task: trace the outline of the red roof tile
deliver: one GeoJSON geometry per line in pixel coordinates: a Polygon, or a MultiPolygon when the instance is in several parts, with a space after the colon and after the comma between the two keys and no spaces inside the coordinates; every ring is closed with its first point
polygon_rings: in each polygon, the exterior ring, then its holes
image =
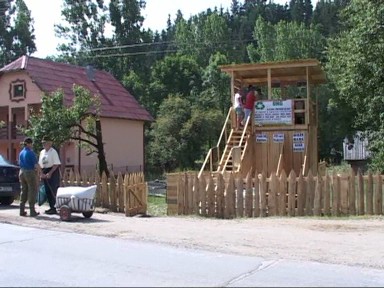
{"type": "Polygon", "coordinates": [[[86,71],[85,67],[78,66],[62,63],[27,56],[23,56],[0,69],[1,74],[13,71],[25,70],[37,86],[44,92],[49,93],[55,91],[59,88],[63,88],[65,95],[65,100],[66,104],[70,103],[74,96],[72,90],[73,84],[82,85],[94,94],[100,95],[101,105],[101,115],[105,117],[118,118],[145,121],[153,121],[152,117],[146,109],[140,105],[134,97],[124,88],[120,82],[113,77],[110,73],[100,70],[94,69],[94,81],[89,80],[86,71]]]}

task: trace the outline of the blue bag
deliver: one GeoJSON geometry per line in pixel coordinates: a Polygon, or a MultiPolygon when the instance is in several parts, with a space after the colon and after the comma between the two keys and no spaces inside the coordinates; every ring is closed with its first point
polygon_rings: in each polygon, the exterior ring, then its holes
{"type": "Polygon", "coordinates": [[[38,193],[37,194],[36,203],[40,206],[44,204],[47,200],[47,197],[45,189],[45,186],[42,182],[39,187],[38,193]]]}

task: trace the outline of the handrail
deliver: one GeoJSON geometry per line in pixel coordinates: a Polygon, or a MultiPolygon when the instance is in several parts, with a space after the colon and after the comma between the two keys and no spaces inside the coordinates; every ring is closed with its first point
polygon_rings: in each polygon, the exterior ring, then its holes
{"type": "Polygon", "coordinates": [[[251,117],[248,117],[246,121],[245,125],[243,129],[242,135],[239,142],[239,146],[242,146],[243,141],[246,134],[247,129],[249,125],[249,122],[251,121],[249,121],[251,117]]]}
{"type": "MultiPolygon", "coordinates": [[[[222,163],[222,161],[226,160],[224,158],[226,154],[227,148],[228,150],[228,145],[225,145],[225,147],[220,159],[219,160],[218,165],[218,169],[219,171],[222,163]]],[[[234,130],[231,130],[230,135],[226,143],[227,144],[228,144],[228,140],[229,142],[232,137],[233,131],[234,130]]],[[[225,165],[222,167],[226,167],[226,165],[227,161],[226,161],[225,165]]],[[[227,159],[230,157],[228,155],[227,159]]],[[[231,154],[227,154],[229,155],[231,154]]]]}
{"type": "Polygon", "coordinates": [[[225,121],[223,127],[219,138],[216,146],[219,147],[220,144],[223,136],[226,131],[226,126],[230,117],[230,115],[232,110],[232,106],[231,109],[230,107],[225,121]]]}
{"type": "Polygon", "coordinates": [[[208,159],[212,159],[212,152],[213,148],[210,148],[208,152],[204,162],[199,172],[198,177],[199,179],[200,177],[201,176],[208,161],[208,159]]]}
{"type": "MultiPolygon", "coordinates": [[[[304,160],[302,172],[302,175],[305,176],[308,164],[307,153],[308,155],[308,140],[309,142],[308,138],[310,137],[306,137],[305,142],[305,149],[304,160]]],[[[309,136],[309,133],[308,134],[309,136]]]]}
{"type": "Polygon", "coordinates": [[[279,158],[277,167],[276,174],[278,177],[280,174],[281,169],[282,171],[282,160],[284,148],[284,145],[282,145],[281,148],[279,158]]]}
{"type": "MultiPolygon", "coordinates": [[[[219,162],[220,154],[220,145],[223,138],[224,136],[225,138],[226,143],[227,141],[226,128],[228,124],[230,118],[231,112],[233,108],[231,107],[230,107],[225,121],[219,138],[216,146],[211,148],[210,149],[208,152],[204,162],[199,172],[198,177],[200,178],[207,165],[208,161],[209,158],[210,160],[210,170],[211,174],[213,172],[212,153],[213,149],[217,148],[217,158],[219,162]]],[[[219,165],[220,161],[219,163],[218,161],[218,167],[219,165]]]]}

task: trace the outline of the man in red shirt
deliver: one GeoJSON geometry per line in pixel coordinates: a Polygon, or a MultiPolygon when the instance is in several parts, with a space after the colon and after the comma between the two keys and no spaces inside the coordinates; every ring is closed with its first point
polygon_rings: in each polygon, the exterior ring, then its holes
{"type": "Polygon", "coordinates": [[[246,96],[246,99],[244,107],[244,113],[245,115],[244,120],[244,124],[245,124],[248,118],[248,117],[252,115],[252,111],[254,108],[256,97],[255,93],[256,89],[254,86],[250,85],[248,89],[248,92],[246,96]]]}

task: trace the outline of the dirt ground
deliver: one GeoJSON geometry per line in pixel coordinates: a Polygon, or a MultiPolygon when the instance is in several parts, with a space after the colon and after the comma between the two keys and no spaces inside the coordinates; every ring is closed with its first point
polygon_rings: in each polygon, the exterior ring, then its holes
{"type": "MultiPolygon", "coordinates": [[[[162,217],[126,217],[122,214],[112,213],[96,213],[89,219],[85,219],[80,213],[72,214],[71,222],[62,222],[58,215],[40,215],[36,218],[18,216],[18,204],[16,203],[10,207],[0,207],[0,222],[39,228],[89,234],[95,235],[160,243],[181,247],[261,257],[268,259],[280,259],[303,260],[384,269],[384,216],[340,218],[336,219],[307,217],[280,218],[276,217],[264,218],[224,220],[203,218],[190,216],[162,217]]],[[[37,209],[42,212],[48,207],[42,206],[37,209]]]]}

